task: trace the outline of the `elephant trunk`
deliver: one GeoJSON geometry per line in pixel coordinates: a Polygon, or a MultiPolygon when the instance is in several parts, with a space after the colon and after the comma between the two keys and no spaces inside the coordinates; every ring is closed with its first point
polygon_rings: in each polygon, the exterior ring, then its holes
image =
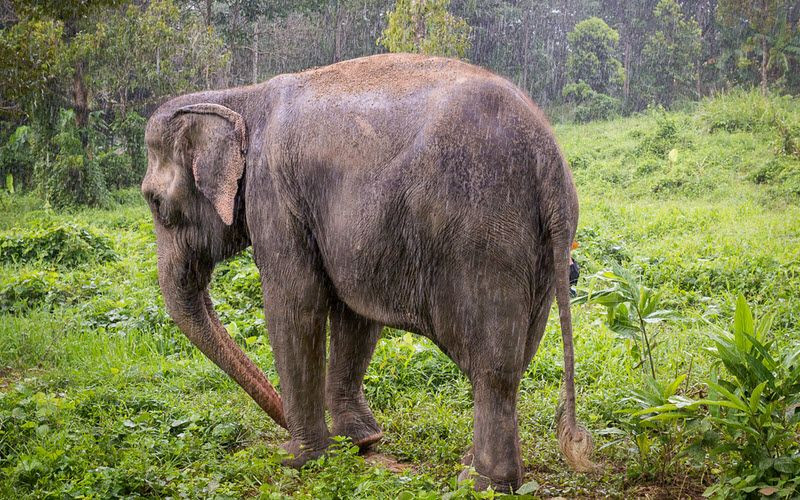
{"type": "Polygon", "coordinates": [[[163,252],[159,250],[158,267],[159,282],[168,312],[180,329],[195,346],[241,386],[272,419],[283,428],[287,428],[281,398],[263,373],[233,340],[219,320],[213,308],[207,287],[212,265],[202,266],[197,259],[171,259],[163,252]]]}

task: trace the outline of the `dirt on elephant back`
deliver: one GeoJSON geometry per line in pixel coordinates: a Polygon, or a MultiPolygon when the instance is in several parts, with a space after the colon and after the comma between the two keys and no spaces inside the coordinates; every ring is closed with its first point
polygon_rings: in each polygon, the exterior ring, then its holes
{"type": "Polygon", "coordinates": [[[457,60],[413,54],[384,54],[345,61],[328,66],[308,70],[298,73],[319,92],[325,94],[360,92],[374,90],[381,90],[398,94],[407,93],[417,88],[445,81],[452,81],[469,76],[489,78],[500,78],[489,71],[457,60]]]}

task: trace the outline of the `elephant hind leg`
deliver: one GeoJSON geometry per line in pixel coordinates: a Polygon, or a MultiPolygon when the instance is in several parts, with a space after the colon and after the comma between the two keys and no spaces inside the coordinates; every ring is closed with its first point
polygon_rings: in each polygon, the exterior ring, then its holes
{"type": "MultiPolygon", "coordinates": [[[[484,489],[491,485],[497,491],[513,491],[520,486],[523,474],[518,428],[517,403],[519,384],[525,369],[526,351],[531,315],[524,296],[520,291],[501,287],[502,274],[488,274],[482,277],[486,290],[502,290],[495,294],[475,293],[474,299],[453,310],[463,313],[453,315],[453,329],[468,333],[459,344],[454,359],[468,376],[472,384],[474,405],[473,447],[471,464],[478,475],[475,479],[475,489],[484,489]]],[[[469,470],[462,472],[461,479],[468,476],[469,470]]]]}
{"type": "MultiPolygon", "coordinates": [[[[491,485],[496,491],[513,492],[520,486],[523,472],[521,458],[516,407],[518,386],[521,377],[517,371],[506,371],[501,368],[473,374],[474,416],[474,427],[473,448],[464,462],[473,466],[478,475],[475,479],[476,489],[482,490],[491,485]]],[[[458,479],[465,479],[469,473],[467,468],[458,479]]]]}
{"type": "Polygon", "coordinates": [[[333,434],[349,437],[355,444],[364,449],[382,439],[382,432],[367,404],[363,389],[363,380],[381,331],[381,325],[356,314],[344,304],[340,302],[332,307],[330,314],[331,333],[326,395],[326,401],[333,420],[333,434]]]}

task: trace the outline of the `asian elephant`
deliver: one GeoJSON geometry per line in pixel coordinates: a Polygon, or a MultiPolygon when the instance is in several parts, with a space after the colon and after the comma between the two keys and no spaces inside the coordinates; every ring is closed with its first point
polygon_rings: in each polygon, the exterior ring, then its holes
{"type": "Polygon", "coordinates": [[[362,387],[363,377],[384,324],[426,335],[450,357],[470,379],[474,398],[473,460],[477,487],[518,488],[522,474],[516,407],[519,382],[541,340],[553,300],[557,299],[564,349],[564,379],[557,428],[560,447],[574,469],[590,470],[591,435],[576,423],[572,335],[568,278],[569,254],[578,219],[578,203],[572,177],[545,117],[526,94],[508,81],[480,68],[450,59],[387,53],[277,77],[258,85],[184,95],[164,103],[150,118],[145,131],[149,165],[141,187],[156,224],[159,282],[169,314],[192,342],[241,386],[292,438],[286,445],[296,467],[323,453],[332,435],[344,435],[363,448],[379,440],[383,435],[367,404],[362,387]],[[261,371],[230,338],[213,310],[208,288],[213,266],[251,245],[261,277],[268,331],[282,390],[282,401],[261,371]],[[330,319],[330,355],[326,362],[326,319],[330,319]],[[332,418],[332,431],[325,424],[326,407],[332,418]]]}

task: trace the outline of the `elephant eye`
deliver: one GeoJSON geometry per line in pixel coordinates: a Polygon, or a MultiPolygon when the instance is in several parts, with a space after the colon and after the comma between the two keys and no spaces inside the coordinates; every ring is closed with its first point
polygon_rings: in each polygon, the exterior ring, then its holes
{"type": "Polygon", "coordinates": [[[155,217],[160,224],[166,227],[170,227],[173,223],[170,216],[169,211],[167,206],[163,204],[162,199],[157,195],[153,194],[147,197],[147,200],[155,217]]]}

